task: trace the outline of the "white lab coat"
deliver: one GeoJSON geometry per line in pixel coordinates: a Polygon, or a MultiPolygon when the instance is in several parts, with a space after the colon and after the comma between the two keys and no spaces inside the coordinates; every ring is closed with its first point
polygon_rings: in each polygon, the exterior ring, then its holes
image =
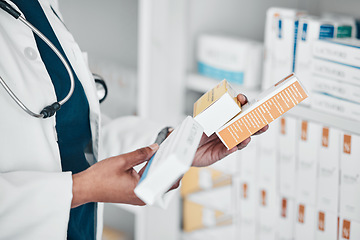
{"type": "MultiPolygon", "coordinates": [[[[68,221],[72,198],[72,177],[71,172],[62,172],[54,117],[47,119],[37,119],[28,115],[11,99],[2,87],[0,88],[0,239],[66,239],[68,221]]],[[[20,22],[0,9],[0,74],[9,86],[22,101],[34,112],[40,112],[43,107],[55,101],[56,97],[53,85],[40,56],[32,31],[20,22]]],[[[100,110],[93,79],[82,53],[72,36],[50,8],[51,0],[39,0],[40,3],[83,87],[89,102],[91,129],[93,140],[93,155],[96,160],[127,151],[149,144],[154,140],[154,134],[159,130],[160,126],[144,124],[141,120],[132,118],[119,119],[108,126],[113,130],[105,129],[106,144],[107,150],[100,155],[100,110]],[[144,127],[149,130],[144,134],[144,127]],[[138,140],[141,134],[143,139],[138,140]],[[136,131],[130,131],[136,127],[136,131]]],[[[101,214],[98,226],[98,240],[101,233],[101,214]]],[[[57,4],[51,6],[57,11],[57,4]]]]}

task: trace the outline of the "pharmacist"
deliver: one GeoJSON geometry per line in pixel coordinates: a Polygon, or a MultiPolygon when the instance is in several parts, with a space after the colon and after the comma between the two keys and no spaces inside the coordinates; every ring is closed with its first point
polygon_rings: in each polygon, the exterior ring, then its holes
{"type": "MultiPolygon", "coordinates": [[[[97,217],[97,202],[112,202],[139,205],[144,204],[135,195],[133,191],[140,177],[133,167],[148,160],[159,149],[156,144],[100,161],[100,123],[100,110],[93,79],[79,48],[63,23],[56,5],[50,0],[0,0],[0,76],[3,87],[0,87],[0,141],[1,145],[0,158],[0,239],[96,239],[96,235],[100,236],[101,219],[97,217]],[[36,34],[25,23],[24,18],[41,32],[36,34]],[[56,48],[51,50],[51,44],[40,38],[42,32],[56,48]],[[85,158],[85,152],[92,152],[92,157],[85,158]]],[[[128,117],[117,121],[111,126],[121,138],[115,144],[123,147],[118,154],[134,146],[145,146],[150,144],[161,128],[133,117],[128,117]]],[[[238,149],[227,150],[215,135],[209,138],[203,137],[193,162],[194,166],[208,166],[238,149]]],[[[247,139],[238,146],[239,149],[245,147],[251,139],[247,139]]],[[[246,100],[243,95],[238,95],[239,100],[244,104],[246,100]]]]}

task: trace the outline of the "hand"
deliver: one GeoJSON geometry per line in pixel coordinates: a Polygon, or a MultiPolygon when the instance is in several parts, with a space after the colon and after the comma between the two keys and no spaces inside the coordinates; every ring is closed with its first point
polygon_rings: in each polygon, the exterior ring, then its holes
{"type": "Polygon", "coordinates": [[[73,175],[73,197],[71,207],[75,207],[90,202],[104,202],[123,203],[137,205],[146,205],[135,195],[134,190],[139,181],[143,171],[138,173],[132,168],[135,166],[149,160],[159,147],[156,143],[148,147],[142,148],[135,151],[106,159],[95,164],[86,170],[73,175]]]}
{"type": "MultiPolygon", "coordinates": [[[[228,150],[217,136],[218,135],[214,134],[208,138],[204,133],[203,135],[196,153],[192,166],[201,167],[208,166],[214,163],[232,153],[236,151],[244,148],[248,145],[251,140],[250,136],[238,145],[232,149],[228,150]]],[[[247,103],[247,99],[245,95],[239,94],[237,97],[242,106],[247,103]]],[[[268,129],[268,125],[267,125],[261,129],[256,133],[254,135],[260,134],[264,132],[268,129]]]]}

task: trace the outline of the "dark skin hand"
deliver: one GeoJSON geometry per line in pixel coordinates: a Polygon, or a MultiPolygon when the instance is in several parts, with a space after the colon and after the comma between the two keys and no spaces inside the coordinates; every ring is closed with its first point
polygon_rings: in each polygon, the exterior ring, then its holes
{"type": "MultiPolygon", "coordinates": [[[[104,202],[123,203],[135,205],[145,205],[135,194],[134,190],[140,179],[146,167],[143,167],[139,173],[134,170],[135,166],[148,161],[157,150],[159,146],[156,143],[135,151],[106,159],[95,164],[84,171],[73,175],[73,197],[71,207],[76,207],[89,202],[104,202]]],[[[232,149],[228,150],[223,144],[216,134],[208,137],[204,134],[202,137],[193,162],[192,166],[201,167],[208,166],[216,162],[230,154],[238,150],[245,148],[250,142],[250,137],[246,139],[237,146],[232,149]]],[[[247,104],[247,98],[240,93],[237,97],[242,105],[247,104]]],[[[266,126],[253,135],[261,134],[267,130],[269,126],[266,126]]],[[[170,190],[178,187],[181,179],[179,179],[170,190]]]]}

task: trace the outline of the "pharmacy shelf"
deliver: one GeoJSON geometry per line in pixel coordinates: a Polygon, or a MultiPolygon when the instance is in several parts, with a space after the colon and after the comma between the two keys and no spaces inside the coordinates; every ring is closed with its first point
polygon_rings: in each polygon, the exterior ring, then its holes
{"type": "MultiPolygon", "coordinates": [[[[215,86],[221,81],[214,79],[197,74],[193,73],[192,73],[187,75],[187,80],[186,85],[187,89],[198,92],[203,93],[207,92],[215,86]]],[[[240,85],[231,83],[231,85],[237,92],[245,94],[248,98],[254,97],[258,95],[259,93],[259,89],[247,89],[240,85]]]]}
{"type": "MultiPolygon", "coordinates": [[[[312,109],[306,106],[299,105],[287,112],[286,114],[302,119],[319,123],[325,126],[334,127],[347,132],[355,134],[360,135],[360,120],[354,120],[348,119],[327,113],[312,109]]],[[[204,93],[213,88],[219,81],[217,80],[202,76],[198,74],[190,73],[187,77],[187,89],[190,90],[199,92],[204,93]]],[[[255,97],[261,92],[258,90],[251,90],[247,89],[242,86],[234,84],[230,84],[240,93],[244,93],[250,100],[255,97]]]]}
{"type": "Polygon", "coordinates": [[[327,126],[337,128],[343,131],[355,134],[360,135],[360,119],[358,120],[354,120],[348,119],[327,113],[319,111],[320,110],[315,110],[305,106],[300,105],[288,111],[290,112],[286,113],[288,114],[305,120],[317,122],[324,126],[327,126]]]}

